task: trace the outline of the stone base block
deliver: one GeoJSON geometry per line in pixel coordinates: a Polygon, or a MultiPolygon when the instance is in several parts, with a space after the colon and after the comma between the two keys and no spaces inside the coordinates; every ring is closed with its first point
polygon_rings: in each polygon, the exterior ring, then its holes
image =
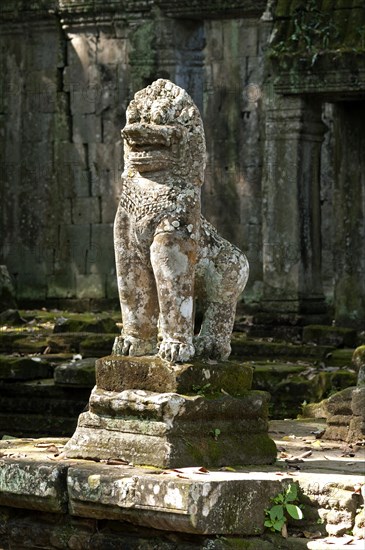
{"type": "Polygon", "coordinates": [[[187,364],[172,364],[156,356],[136,357],[108,356],[96,361],[96,383],[98,388],[110,391],[121,391],[131,389],[147,390],[157,392],[175,392],[181,394],[210,394],[223,391],[235,396],[240,395],[252,387],[253,368],[238,361],[214,362],[195,361],[187,364]]]}
{"type": "Polygon", "coordinates": [[[217,467],[236,464],[271,464],[276,458],[276,446],[267,434],[267,413],[269,396],[265,392],[247,391],[245,396],[237,398],[226,395],[214,398],[209,398],[198,395],[186,396],[174,393],[159,393],[140,390],[126,390],[122,392],[108,392],[95,387],[91,394],[89,411],[80,415],[77,430],[66,447],[67,457],[72,458],[117,459],[137,464],[145,464],[163,468],[170,468],[201,465],[208,467],[217,467]]]}
{"type": "Polygon", "coordinates": [[[199,465],[214,467],[236,464],[268,464],[276,459],[276,446],[267,434],[267,425],[269,393],[250,390],[252,379],[252,368],[232,361],[222,363],[206,362],[173,365],[156,357],[126,357],[108,356],[96,362],[96,377],[97,385],[92,392],[89,403],[89,411],[80,415],[77,430],[65,449],[68,457],[100,459],[117,459],[136,464],[145,464],[163,468],[185,467],[199,465]]]}
{"type": "Polygon", "coordinates": [[[353,414],[350,420],[347,439],[348,442],[353,442],[360,441],[365,439],[365,386],[361,386],[354,389],[352,393],[352,410],[353,414]]]}

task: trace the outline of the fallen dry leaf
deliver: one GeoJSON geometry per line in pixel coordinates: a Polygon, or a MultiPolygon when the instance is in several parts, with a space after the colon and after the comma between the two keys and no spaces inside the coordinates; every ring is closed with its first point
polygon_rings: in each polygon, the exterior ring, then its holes
{"type": "Polygon", "coordinates": [[[49,446],[45,448],[45,451],[52,453],[56,453],[55,454],[59,453],[59,450],[57,446],[53,445],[49,445],[49,446]]]}
{"type": "Polygon", "coordinates": [[[312,451],[311,450],[307,450],[309,451],[304,452],[296,458],[304,459],[307,458],[312,455],[312,451]]]}
{"type": "Polygon", "coordinates": [[[105,460],[100,460],[101,463],[104,463],[110,465],[128,465],[129,463],[130,462],[123,460],[110,458],[105,460]]]}
{"type": "Polygon", "coordinates": [[[320,531],[316,532],[303,531],[303,534],[305,538],[310,539],[315,539],[320,538],[322,537],[322,533],[320,531]]]}

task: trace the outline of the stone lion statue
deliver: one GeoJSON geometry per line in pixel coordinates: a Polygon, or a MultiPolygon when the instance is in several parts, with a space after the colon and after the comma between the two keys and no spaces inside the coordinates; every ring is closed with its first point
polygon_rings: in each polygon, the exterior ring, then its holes
{"type": "Polygon", "coordinates": [[[238,296],[246,285],[249,269],[247,259],[240,250],[222,238],[201,214],[201,187],[203,183],[205,164],[205,139],[202,121],[198,109],[186,91],[166,79],[160,79],[135,94],[127,109],[127,122],[123,130],[125,167],[122,177],[121,198],[114,225],[114,237],[118,284],[123,324],[122,335],[115,340],[113,354],[135,356],[157,354],[170,362],[186,362],[195,355],[217,359],[226,359],[231,352],[230,342],[238,296]],[[203,315],[200,332],[194,337],[194,321],[195,301],[199,302],[203,315]]]}

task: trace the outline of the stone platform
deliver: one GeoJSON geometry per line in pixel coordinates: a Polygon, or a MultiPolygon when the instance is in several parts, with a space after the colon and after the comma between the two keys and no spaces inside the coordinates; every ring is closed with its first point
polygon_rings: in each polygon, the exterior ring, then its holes
{"type": "Polygon", "coordinates": [[[95,461],[65,458],[64,447],[67,439],[12,440],[0,441],[0,548],[6,550],[73,548],[80,550],[118,549],[122,548],[175,550],[248,548],[252,550],[301,549],[363,549],[364,517],[361,507],[363,501],[365,447],[354,447],[350,456],[344,456],[346,449],[338,443],[319,439],[312,432],[318,432],[325,426],[320,422],[274,421],[270,433],[280,450],[275,466],[250,466],[238,469],[208,470],[202,467],[170,469],[135,467],[114,460],[95,461]],[[290,482],[298,484],[304,519],[289,525],[289,539],[273,535],[264,528],[265,510],[271,506],[271,498],[284,491],[290,482]],[[348,530],[353,532],[352,538],[347,535],[348,530]]]}
{"type": "Polygon", "coordinates": [[[230,361],[219,363],[209,361],[173,365],[155,356],[138,358],[110,356],[98,360],[96,364],[96,386],[93,390],[89,402],[89,411],[80,415],[77,430],[65,448],[68,458],[113,459],[165,468],[186,467],[202,464],[206,467],[218,467],[237,464],[267,464],[275,461],[276,451],[275,445],[268,435],[268,413],[269,393],[250,390],[252,382],[252,368],[239,362],[230,361]]]}

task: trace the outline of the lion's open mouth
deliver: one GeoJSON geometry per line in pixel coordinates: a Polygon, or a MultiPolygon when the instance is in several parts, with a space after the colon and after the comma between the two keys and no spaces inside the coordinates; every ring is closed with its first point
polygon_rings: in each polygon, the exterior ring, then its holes
{"type": "Polygon", "coordinates": [[[128,157],[131,162],[135,164],[143,164],[147,163],[151,161],[161,160],[166,160],[170,156],[171,152],[171,147],[158,144],[134,144],[132,145],[128,143],[129,147],[128,157]]]}
{"type": "Polygon", "coordinates": [[[145,171],[162,169],[166,169],[177,158],[178,154],[179,144],[184,134],[185,129],[177,126],[160,125],[143,123],[135,123],[131,124],[127,124],[122,131],[122,135],[125,140],[127,145],[126,154],[128,161],[138,169],[145,171]]]}

